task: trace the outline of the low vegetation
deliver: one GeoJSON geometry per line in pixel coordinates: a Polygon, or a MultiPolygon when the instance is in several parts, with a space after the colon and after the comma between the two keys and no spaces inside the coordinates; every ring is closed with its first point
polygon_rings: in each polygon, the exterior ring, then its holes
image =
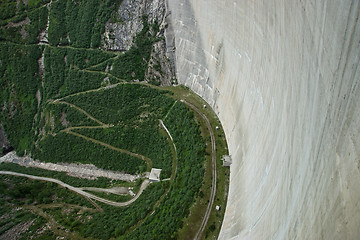
{"type": "Polygon", "coordinates": [[[66,47],[54,47],[46,46],[44,53],[45,75],[45,80],[44,84],[45,92],[45,96],[47,99],[56,98],[69,95],[70,94],[85,91],[91,89],[98,88],[105,85],[118,82],[119,81],[100,72],[94,72],[84,71],[89,67],[96,65],[116,56],[115,54],[93,49],[77,49],[66,47]]]}
{"type": "Polygon", "coordinates": [[[49,41],[52,46],[67,45],[78,48],[96,48],[100,46],[101,40],[101,35],[105,30],[104,24],[108,21],[113,11],[117,10],[122,1],[100,0],[74,1],[70,0],[65,0],[61,1],[54,1],[51,6],[49,32],[49,41]]]}
{"type": "Polygon", "coordinates": [[[41,78],[39,74],[39,69],[37,59],[41,57],[41,47],[37,46],[20,46],[12,44],[0,42],[0,94],[0,102],[1,106],[0,117],[9,139],[12,144],[17,151],[19,155],[23,155],[25,150],[33,149],[32,143],[34,139],[34,130],[33,126],[34,118],[37,112],[37,101],[36,94],[41,85],[41,78]]]}
{"type": "Polygon", "coordinates": [[[126,127],[118,126],[112,128],[88,129],[90,128],[74,129],[73,131],[89,137],[97,139],[116,147],[129,150],[146,156],[150,158],[152,162],[152,167],[163,169],[161,174],[163,178],[169,178],[171,173],[172,159],[170,149],[166,137],[159,133],[159,131],[155,126],[151,126],[144,124],[136,127],[124,126],[126,127]]]}
{"type": "MultiPolygon", "coordinates": [[[[21,222],[39,218],[30,213],[33,209],[44,211],[47,218],[53,217],[64,231],[68,231],[75,232],[85,237],[89,237],[101,239],[108,239],[122,235],[126,232],[126,230],[148,216],[153,209],[153,207],[168,186],[168,182],[154,184],[150,185],[138,199],[135,204],[121,208],[112,207],[104,204],[95,205],[83,198],[63,188],[56,186],[56,184],[29,180],[25,178],[4,175],[0,175],[0,187],[1,205],[0,210],[2,214],[8,213],[7,217],[0,219],[0,225],[4,225],[12,221],[11,225],[8,225],[8,229],[21,222]],[[17,207],[23,206],[24,212],[17,207]],[[11,219],[15,217],[15,222],[11,219]]],[[[46,221],[42,220],[37,229],[45,227],[46,221]]],[[[35,236],[38,234],[34,232],[29,236],[35,236]]]]}
{"type": "Polygon", "coordinates": [[[92,142],[73,135],[62,132],[55,136],[49,135],[39,143],[39,148],[33,154],[34,158],[47,162],[63,162],[68,163],[77,162],[85,164],[93,164],[99,168],[118,171],[122,171],[127,173],[134,174],[146,169],[146,162],[142,159],[131,156],[92,142]]]}
{"type": "Polygon", "coordinates": [[[99,120],[104,123],[118,125],[123,125],[137,126],[143,123],[158,123],[158,119],[165,115],[173,103],[175,101],[165,95],[169,92],[167,91],[161,91],[144,85],[136,84],[120,84],[118,86],[100,91],[63,98],[64,100],[77,106],[94,116],[99,120]]]}

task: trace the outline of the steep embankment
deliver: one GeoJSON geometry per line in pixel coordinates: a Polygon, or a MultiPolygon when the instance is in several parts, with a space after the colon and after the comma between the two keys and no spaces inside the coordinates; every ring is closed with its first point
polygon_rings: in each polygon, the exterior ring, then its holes
{"type": "Polygon", "coordinates": [[[219,239],[243,238],[258,239],[355,239],[360,238],[360,187],[360,130],[359,47],[360,35],[359,14],[360,2],[351,0],[335,2],[321,1],[264,1],[168,0],[168,9],[171,13],[168,17],[169,26],[167,32],[168,54],[176,56],[174,60],[178,81],[201,95],[217,112],[224,126],[232,159],[230,187],[227,210],[219,239]]]}

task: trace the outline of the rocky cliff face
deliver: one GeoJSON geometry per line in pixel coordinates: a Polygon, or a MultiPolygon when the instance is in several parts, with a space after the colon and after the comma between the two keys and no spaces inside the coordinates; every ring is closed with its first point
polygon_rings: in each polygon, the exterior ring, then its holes
{"type": "Polygon", "coordinates": [[[128,51],[133,44],[133,41],[137,34],[142,30],[143,26],[143,17],[146,16],[149,18],[147,20],[149,24],[153,24],[155,22],[162,23],[165,15],[165,5],[164,0],[155,0],[151,1],[141,0],[123,0],[118,10],[106,24],[105,27],[105,32],[103,36],[103,47],[107,49],[113,50],[128,51]]]}
{"type": "Polygon", "coordinates": [[[360,47],[359,1],[288,1],[282,0],[260,1],[168,0],[169,12],[167,34],[169,55],[171,44],[175,48],[174,62],[179,83],[186,85],[203,97],[219,115],[225,130],[233,163],[231,167],[230,188],[225,218],[219,239],[360,239],[360,150],[360,72],[359,67],[360,47]]]}
{"type": "Polygon", "coordinates": [[[158,83],[162,85],[169,85],[176,82],[174,76],[174,72],[166,55],[166,43],[164,37],[164,31],[166,27],[165,16],[166,18],[166,11],[165,0],[123,0],[118,10],[106,24],[105,27],[105,32],[102,37],[103,48],[115,51],[128,51],[134,44],[135,37],[143,28],[143,21],[145,20],[150,25],[158,25],[158,32],[154,33],[159,40],[154,45],[152,51],[148,70],[146,74],[146,79],[151,82],[158,83]]]}

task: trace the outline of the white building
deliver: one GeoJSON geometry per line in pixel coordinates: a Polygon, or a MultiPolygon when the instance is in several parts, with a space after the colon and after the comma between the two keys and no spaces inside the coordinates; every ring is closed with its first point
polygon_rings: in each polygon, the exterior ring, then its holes
{"type": "Polygon", "coordinates": [[[223,162],[223,166],[229,166],[233,163],[232,162],[231,156],[227,155],[223,155],[222,160],[223,162]]]}
{"type": "Polygon", "coordinates": [[[152,182],[156,182],[160,181],[160,177],[161,169],[152,168],[150,173],[149,180],[152,182]]]}

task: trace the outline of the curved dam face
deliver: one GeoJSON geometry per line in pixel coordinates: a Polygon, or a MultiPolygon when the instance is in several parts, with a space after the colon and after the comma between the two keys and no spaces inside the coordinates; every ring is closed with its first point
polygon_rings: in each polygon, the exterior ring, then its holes
{"type": "Polygon", "coordinates": [[[228,201],[225,217],[219,239],[360,239],[360,68],[360,47],[359,0],[332,1],[242,0],[168,0],[169,20],[167,38],[169,54],[174,51],[176,72],[179,83],[186,85],[205,99],[217,113],[224,127],[232,160],[228,201]]]}

